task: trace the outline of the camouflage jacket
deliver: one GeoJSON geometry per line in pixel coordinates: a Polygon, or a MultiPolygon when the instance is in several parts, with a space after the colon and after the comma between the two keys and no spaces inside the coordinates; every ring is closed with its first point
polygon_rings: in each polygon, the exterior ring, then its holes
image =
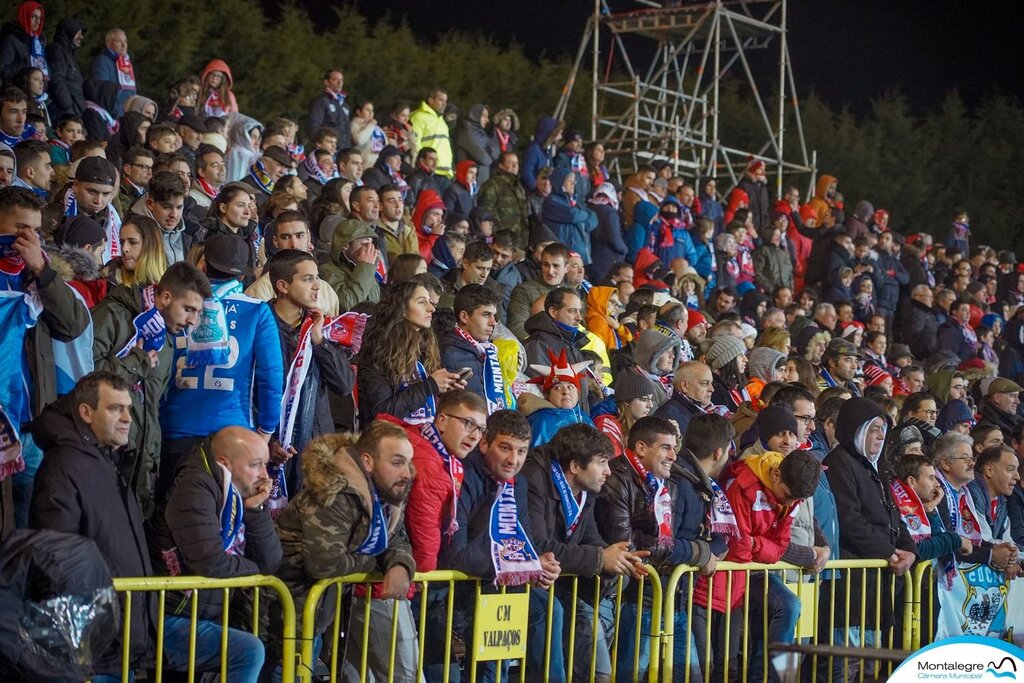
{"type": "Polygon", "coordinates": [[[527,231],[527,202],[526,193],[517,176],[501,170],[496,170],[495,174],[481,186],[478,201],[478,205],[494,214],[497,218],[502,228],[513,230],[517,236],[525,238],[527,231]]]}

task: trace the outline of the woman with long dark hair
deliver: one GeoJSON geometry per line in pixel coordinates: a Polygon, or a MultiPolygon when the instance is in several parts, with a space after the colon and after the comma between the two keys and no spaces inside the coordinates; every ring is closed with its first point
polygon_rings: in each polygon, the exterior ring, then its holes
{"type": "Polygon", "coordinates": [[[430,422],[436,414],[437,397],[447,390],[464,388],[466,383],[458,373],[448,371],[441,366],[439,345],[431,324],[435,308],[425,286],[413,281],[406,281],[386,286],[367,325],[361,350],[356,363],[358,367],[357,384],[360,422],[365,426],[381,413],[392,415],[410,424],[430,422]]]}
{"type": "Polygon", "coordinates": [[[716,337],[711,343],[705,355],[707,363],[713,371],[713,387],[712,402],[716,405],[724,406],[733,414],[744,401],[750,400],[745,387],[748,382],[745,370],[747,366],[746,348],[742,341],[730,335],[716,337]]]}

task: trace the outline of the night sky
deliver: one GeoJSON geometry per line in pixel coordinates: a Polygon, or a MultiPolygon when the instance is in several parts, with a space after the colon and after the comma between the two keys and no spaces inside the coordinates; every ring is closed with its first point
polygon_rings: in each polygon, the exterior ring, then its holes
{"type": "MultiPolygon", "coordinates": [[[[856,113],[866,112],[870,99],[895,89],[906,95],[916,113],[937,108],[947,91],[956,87],[970,108],[989,94],[1020,96],[1024,93],[1024,52],[1020,47],[1020,26],[1007,12],[1012,5],[1006,2],[970,3],[964,1],[884,0],[789,0],[789,41],[799,95],[815,92],[835,108],[848,106],[856,113]]],[[[593,8],[591,0],[513,0],[500,3],[477,0],[443,0],[436,2],[389,0],[355,0],[355,4],[367,18],[406,16],[417,35],[427,41],[452,28],[470,31],[478,30],[499,41],[516,40],[531,57],[572,55],[578,46],[585,20],[593,8]]],[[[340,0],[299,0],[317,21],[326,22],[333,17],[326,8],[340,0]]],[[[613,12],[642,8],[637,3],[626,0],[608,0],[613,12]]]]}

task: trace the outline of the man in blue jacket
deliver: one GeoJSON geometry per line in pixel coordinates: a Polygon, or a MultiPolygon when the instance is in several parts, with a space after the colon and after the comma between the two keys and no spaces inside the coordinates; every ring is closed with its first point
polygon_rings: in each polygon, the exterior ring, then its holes
{"type": "Polygon", "coordinates": [[[590,235],[597,227],[598,223],[596,214],[576,201],[575,196],[577,177],[574,171],[565,167],[555,169],[551,175],[552,192],[544,200],[541,213],[542,220],[555,236],[557,240],[582,256],[584,265],[591,264],[591,244],[590,235]]]}
{"type": "Polygon", "coordinates": [[[90,71],[91,78],[98,81],[110,82],[118,85],[118,93],[114,110],[110,112],[116,119],[124,114],[124,105],[127,99],[137,94],[134,70],[128,52],[128,43],[125,31],[116,27],[107,32],[105,38],[105,47],[92,61],[90,71]]]}
{"type": "Polygon", "coordinates": [[[243,295],[240,278],[244,275],[249,257],[249,246],[240,236],[213,235],[206,241],[205,271],[211,282],[213,297],[205,301],[197,324],[188,330],[172,336],[174,377],[161,404],[161,422],[164,438],[160,468],[157,499],[170,485],[179,459],[205,437],[227,426],[241,426],[256,430],[266,442],[279,426],[283,382],[283,363],[278,329],[271,310],[265,302],[243,295]]]}

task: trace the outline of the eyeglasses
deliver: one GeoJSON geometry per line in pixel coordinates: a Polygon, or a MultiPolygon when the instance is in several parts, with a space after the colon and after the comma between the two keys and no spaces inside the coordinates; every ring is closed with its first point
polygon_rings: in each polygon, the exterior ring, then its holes
{"type": "Polygon", "coordinates": [[[801,415],[793,415],[797,420],[808,426],[815,423],[816,418],[815,416],[801,415]]]}
{"type": "Polygon", "coordinates": [[[958,461],[960,460],[973,462],[977,461],[975,456],[957,456],[950,459],[952,461],[958,461]]]}
{"type": "Polygon", "coordinates": [[[444,413],[445,416],[456,420],[462,423],[467,432],[471,436],[478,434],[482,434],[486,427],[471,419],[450,414],[444,413]]]}
{"type": "Polygon", "coordinates": [[[152,173],[153,169],[153,166],[144,164],[136,163],[129,163],[129,166],[140,169],[152,173]]]}

